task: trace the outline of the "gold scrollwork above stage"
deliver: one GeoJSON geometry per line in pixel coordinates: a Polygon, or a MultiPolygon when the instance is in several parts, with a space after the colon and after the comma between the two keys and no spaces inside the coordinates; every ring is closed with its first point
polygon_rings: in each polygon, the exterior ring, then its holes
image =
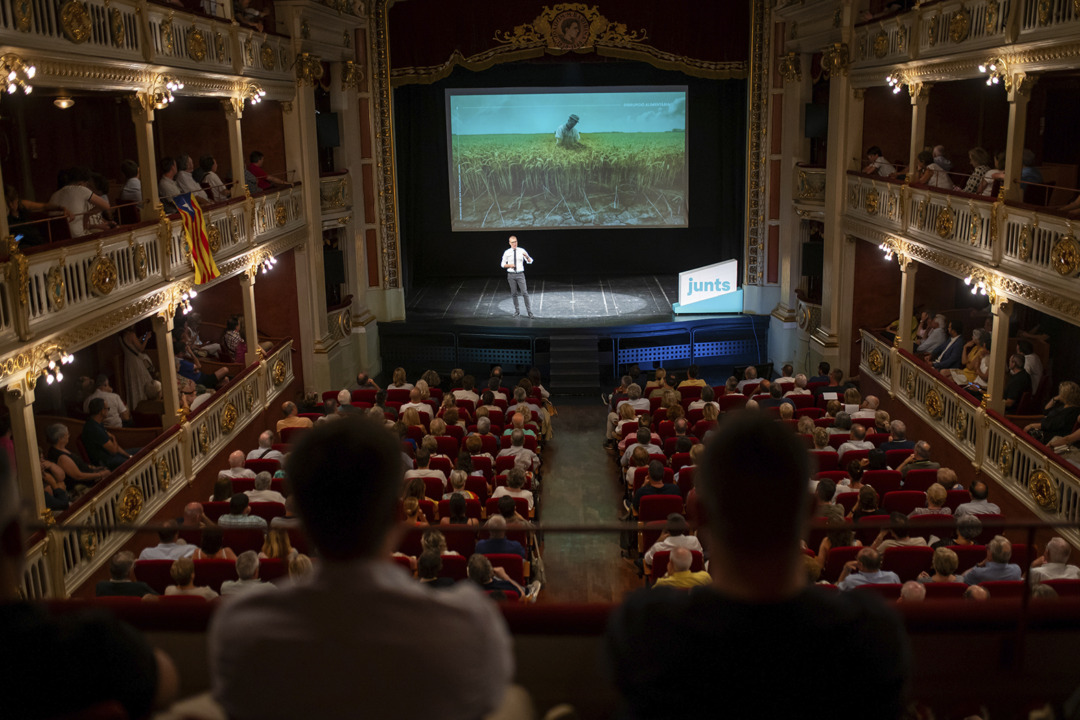
{"type": "Polygon", "coordinates": [[[494,40],[498,45],[467,57],[455,50],[445,62],[434,66],[394,68],[390,73],[392,85],[435,82],[447,76],[459,65],[473,71],[488,69],[496,64],[536,57],[545,54],[561,55],[570,52],[580,53],[595,52],[601,55],[643,61],[663,69],[675,69],[697,77],[721,79],[747,77],[748,63],[740,61],[721,62],[696,59],[661,50],[647,43],[649,36],[646,28],[631,29],[624,23],[609,19],[599,11],[598,6],[581,3],[557,3],[550,7],[544,6],[540,13],[530,21],[505,30],[496,30],[494,40]]]}

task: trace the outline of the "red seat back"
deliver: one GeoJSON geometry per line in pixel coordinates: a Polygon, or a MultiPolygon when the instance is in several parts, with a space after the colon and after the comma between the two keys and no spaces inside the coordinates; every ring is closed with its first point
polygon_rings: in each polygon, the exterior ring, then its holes
{"type": "Polygon", "coordinates": [[[835,502],[842,507],[845,516],[852,511],[858,501],[859,493],[857,492],[842,492],[835,496],[835,502]]]}
{"type": "Polygon", "coordinates": [[[829,445],[834,448],[838,448],[850,439],[850,433],[832,433],[829,438],[829,445]]]}
{"type": "MultiPolygon", "coordinates": [[[[466,499],[466,516],[471,519],[480,519],[482,515],[482,511],[483,507],[480,500],[476,499],[466,499]]],[[[440,517],[449,517],[450,513],[450,499],[440,500],[438,504],[440,517]]]]}
{"type": "Polygon", "coordinates": [[[442,531],[446,539],[447,550],[457,552],[465,558],[470,556],[475,552],[476,536],[475,529],[465,525],[441,525],[439,529],[442,531]]]}
{"type": "Polygon", "coordinates": [[[282,468],[279,460],[275,459],[252,459],[245,461],[245,468],[251,470],[257,474],[264,471],[273,474],[282,468]]]}
{"type": "Polygon", "coordinates": [[[261,551],[265,541],[265,535],[262,529],[246,527],[244,528],[227,528],[222,531],[222,540],[223,546],[232,549],[237,555],[248,550],[261,551]]]}
{"type": "Polygon", "coordinates": [[[1015,581],[986,581],[979,584],[989,591],[991,601],[992,600],[1014,598],[1022,597],[1025,591],[1025,583],[1021,580],[1015,581]]]}
{"type": "Polygon", "coordinates": [[[888,442],[890,437],[889,433],[883,433],[871,432],[866,435],[866,440],[872,443],[876,447],[880,446],[883,442],[888,442]]]}
{"type": "Polygon", "coordinates": [[[204,513],[211,521],[217,522],[222,515],[229,513],[230,501],[209,501],[203,503],[204,513]]]}
{"type": "Polygon", "coordinates": [[[850,450],[845,452],[842,459],[842,466],[846,469],[853,462],[868,459],[870,450],[850,450]]]}
{"type": "Polygon", "coordinates": [[[285,427],[279,433],[280,439],[282,443],[292,443],[296,441],[297,436],[309,429],[304,427],[285,427]]]}
{"type": "Polygon", "coordinates": [[[1005,518],[1004,514],[981,514],[977,516],[982,524],[982,530],[979,536],[975,540],[976,543],[987,544],[992,540],[994,536],[1003,534],[1004,530],[1005,518]]]}
{"type": "Polygon", "coordinates": [[[862,548],[858,546],[844,546],[840,547],[835,547],[830,549],[821,575],[821,579],[833,583],[837,582],[839,577],[842,572],[844,564],[855,559],[857,554],[862,548]]]}
{"type": "Polygon", "coordinates": [[[904,475],[903,486],[905,490],[921,491],[924,492],[933,484],[937,481],[937,469],[914,469],[909,471],[904,475]]]}
{"type": "Polygon", "coordinates": [[[1080,580],[1076,579],[1057,579],[1045,581],[1042,583],[1051,587],[1061,596],[1066,597],[1080,597],[1080,580]]]}
{"type": "Polygon", "coordinates": [[[876,584],[867,584],[856,586],[855,591],[869,592],[878,595],[883,599],[888,601],[899,599],[902,584],[898,583],[894,584],[890,583],[878,583],[876,584]]]}
{"type": "MultiPolygon", "coordinates": [[[[651,568],[651,576],[654,580],[665,576],[670,560],[670,551],[657,551],[653,556],[651,568]]],[[[693,550],[691,553],[693,557],[692,563],[690,568],[691,572],[698,572],[704,570],[703,554],[699,551],[693,550]]]]}
{"type": "Polygon", "coordinates": [[[818,417],[814,421],[816,427],[827,428],[831,427],[834,423],[834,418],[830,417],[818,417]]]}
{"type": "Polygon", "coordinates": [[[962,546],[948,546],[949,549],[954,551],[958,557],[958,566],[955,574],[962,574],[986,558],[986,547],[983,545],[964,545],[962,546]]]}
{"type": "Polygon", "coordinates": [[[694,479],[696,471],[696,466],[692,465],[686,465],[679,469],[677,483],[681,495],[685,500],[691,490],[694,486],[694,479]]]}
{"type": "Polygon", "coordinates": [[[639,522],[648,522],[654,520],[666,520],[669,514],[674,513],[682,514],[684,510],[684,503],[681,495],[648,495],[641,498],[639,506],[638,517],[639,522]]]}
{"type": "Polygon", "coordinates": [[[470,476],[466,478],[465,489],[470,492],[476,495],[480,502],[484,503],[488,498],[487,482],[486,478],[477,476],[470,476]]]}
{"type": "Polygon", "coordinates": [[[886,513],[897,512],[907,515],[917,508],[922,508],[926,507],[926,492],[909,490],[890,491],[882,497],[881,504],[882,511],[886,513]]]}
{"type": "Polygon", "coordinates": [[[838,469],[838,456],[836,452],[811,450],[809,453],[814,464],[818,471],[829,471],[838,469]]]}
{"type": "MultiPolygon", "coordinates": [[[[387,401],[394,402],[406,403],[410,401],[410,389],[398,388],[388,388],[386,398],[387,401]]],[[[370,401],[374,403],[374,398],[370,401]]]]}
{"type": "Polygon", "coordinates": [[[913,454],[913,450],[909,449],[892,449],[886,451],[886,463],[888,467],[895,468],[897,467],[913,454]]]}
{"type": "MultiPolygon", "coordinates": [[[[377,391],[373,388],[364,388],[360,389],[355,389],[351,391],[351,400],[354,402],[365,402],[374,405],[376,398],[377,391]]],[[[402,402],[408,401],[408,394],[402,402]]]]}
{"type": "Polygon", "coordinates": [[[449,578],[458,581],[467,579],[467,561],[468,555],[462,553],[458,555],[452,555],[446,554],[442,555],[442,571],[439,576],[449,578]]]}
{"type": "Polygon", "coordinates": [[[459,450],[459,443],[458,439],[449,435],[436,436],[437,448],[438,453],[446,455],[450,458],[457,458],[459,450]]]}
{"type": "MultiPolygon", "coordinates": [[[[527,499],[523,498],[513,498],[516,508],[516,512],[524,518],[530,517],[527,499]]],[[[498,503],[501,498],[489,498],[486,503],[486,516],[489,517],[499,514],[498,507],[498,503]]]]}
{"type": "MultiPolygon", "coordinates": [[[[454,468],[453,462],[448,457],[430,457],[429,469],[442,471],[444,475],[449,476],[449,474],[454,468]]],[[[452,457],[456,458],[456,454],[452,457]]]]}
{"type": "Polygon", "coordinates": [[[923,514],[909,518],[908,533],[913,537],[921,537],[929,539],[931,535],[941,538],[952,537],[952,533],[955,526],[955,520],[951,515],[937,514],[923,514]]]}
{"type": "Polygon", "coordinates": [[[443,482],[439,477],[431,476],[424,476],[422,479],[425,485],[425,497],[436,502],[440,501],[445,491],[445,486],[443,482]]]}
{"type": "Polygon", "coordinates": [[[899,471],[891,470],[867,470],[862,477],[862,482],[872,486],[881,498],[888,493],[901,490],[902,477],[899,471]]]}
{"type": "Polygon", "coordinates": [[[222,583],[227,580],[237,580],[236,562],[229,560],[208,559],[194,561],[194,583],[198,586],[207,586],[220,593],[222,583]]]}
{"type": "Polygon", "coordinates": [[[288,563],[284,560],[280,558],[274,558],[270,559],[261,559],[259,567],[259,579],[268,582],[272,582],[288,576],[288,563]]]}
{"type": "Polygon", "coordinates": [[[794,418],[798,419],[805,416],[815,420],[824,416],[824,410],[816,407],[811,407],[799,408],[797,407],[794,418]]]}
{"type": "Polygon", "coordinates": [[[871,545],[879,533],[881,525],[885,525],[891,522],[889,515],[878,514],[878,515],[863,516],[855,525],[856,537],[866,546],[871,545]]]}
{"type": "Polygon", "coordinates": [[[269,524],[273,518],[284,516],[285,512],[284,504],[275,502],[256,502],[248,504],[251,510],[251,514],[262,518],[269,524]]]}
{"type": "Polygon", "coordinates": [[[727,412],[733,410],[740,409],[744,407],[748,399],[746,395],[734,394],[736,395],[727,395],[719,396],[715,399],[719,406],[721,412],[727,412]]]}
{"type": "MultiPolygon", "coordinates": [[[[536,453],[538,446],[538,442],[535,436],[525,435],[523,441],[524,447],[536,453]]],[[[504,434],[501,439],[501,448],[506,449],[510,448],[512,443],[512,437],[508,434],[504,434]]]]}
{"type": "Polygon", "coordinates": [[[493,435],[481,435],[482,447],[482,452],[493,456],[497,455],[500,448],[498,439],[493,435]]]}
{"type": "Polygon", "coordinates": [[[496,457],[495,466],[496,473],[501,474],[513,468],[515,463],[515,456],[511,455],[502,456],[496,457]]]}
{"type": "Polygon", "coordinates": [[[813,395],[809,394],[790,395],[787,399],[791,400],[795,407],[796,411],[805,409],[809,409],[813,407],[814,401],[813,395]]]}
{"type": "Polygon", "coordinates": [[[962,582],[929,582],[924,584],[926,591],[926,599],[961,599],[968,586],[962,582]]]}
{"type": "Polygon", "coordinates": [[[506,554],[491,554],[485,555],[491,562],[494,567],[502,567],[506,572],[508,576],[520,585],[525,585],[524,562],[520,555],[508,553],[506,554]]]}
{"type": "Polygon", "coordinates": [[[134,565],[134,572],[136,580],[146,583],[158,594],[163,594],[167,586],[173,583],[170,573],[170,569],[173,561],[167,560],[137,560],[134,565]]]}
{"type": "Polygon", "coordinates": [[[931,561],[934,550],[929,547],[890,547],[883,553],[882,566],[883,570],[896,573],[902,582],[916,579],[922,571],[932,572],[931,561]]]}

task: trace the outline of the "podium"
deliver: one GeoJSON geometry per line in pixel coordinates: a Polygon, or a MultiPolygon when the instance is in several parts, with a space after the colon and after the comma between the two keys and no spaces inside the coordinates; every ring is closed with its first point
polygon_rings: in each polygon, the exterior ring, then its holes
{"type": "Polygon", "coordinates": [[[737,286],[738,276],[737,260],[729,260],[722,262],[689,270],[679,273],[679,301],[673,304],[672,309],[675,314],[704,314],[741,313],[743,309],[743,290],[737,286]]]}

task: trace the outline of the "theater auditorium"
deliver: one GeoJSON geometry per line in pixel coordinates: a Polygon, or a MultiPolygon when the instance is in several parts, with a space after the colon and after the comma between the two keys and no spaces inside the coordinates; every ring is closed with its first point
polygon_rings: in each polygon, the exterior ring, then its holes
{"type": "Polygon", "coordinates": [[[53,719],[343,717],[349,716],[559,718],[730,716],[1074,718],[1080,608],[1080,430],[1080,144],[1073,125],[1080,99],[1080,1],[1058,0],[773,0],[580,3],[396,0],[0,0],[0,187],[9,212],[0,223],[0,437],[7,471],[0,474],[0,672],[3,716],[53,719]],[[831,665],[852,682],[820,682],[831,665]]]}

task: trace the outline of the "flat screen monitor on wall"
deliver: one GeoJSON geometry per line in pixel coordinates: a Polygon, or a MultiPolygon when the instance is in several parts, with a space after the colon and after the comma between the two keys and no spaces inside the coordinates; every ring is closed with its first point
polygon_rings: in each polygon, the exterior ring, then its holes
{"type": "Polygon", "coordinates": [[[452,231],[555,229],[688,227],[686,86],[651,87],[523,88],[446,91],[450,205],[452,231]]]}

